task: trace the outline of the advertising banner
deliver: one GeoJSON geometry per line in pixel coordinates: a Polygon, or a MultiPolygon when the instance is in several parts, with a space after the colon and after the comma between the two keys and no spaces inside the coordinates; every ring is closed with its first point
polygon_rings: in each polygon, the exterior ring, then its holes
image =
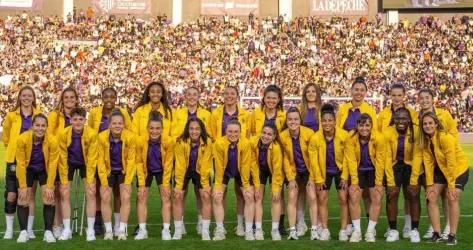
{"type": "Polygon", "coordinates": [[[382,3],[384,9],[402,9],[425,8],[435,8],[439,9],[458,8],[473,8],[473,0],[383,0],[382,3]]]}
{"type": "Polygon", "coordinates": [[[43,0],[0,0],[0,9],[20,9],[37,11],[42,9],[43,4],[43,0]]]}
{"type": "Polygon", "coordinates": [[[368,15],[369,9],[369,1],[372,1],[374,4],[374,0],[310,0],[310,14],[314,16],[364,16],[368,15]]]}
{"type": "Polygon", "coordinates": [[[91,3],[95,11],[100,13],[117,14],[151,14],[151,0],[92,0],[91,3]]]}
{"type": "Polygon", "coordinates": [[[248,15],[252,12],[256,17],[259,13],[259,0],[201,0],[201,15],[223,15],[227,14],[233,16],[244,16],[248,15]]]}

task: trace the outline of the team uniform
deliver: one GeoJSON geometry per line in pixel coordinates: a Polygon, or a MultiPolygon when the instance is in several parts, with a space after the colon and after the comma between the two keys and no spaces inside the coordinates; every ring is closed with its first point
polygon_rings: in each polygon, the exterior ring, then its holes
{"type": "Polygon", "coordinates": [[[282,166],[283,158],[281,146],[276,142],[274,142],[268,145],[264,145],[261,141],[259,137],[254,137],[250,140],[251,152],[251,165],[251,172],[254,172],[253,176],[258,176],[256,183],[255,181],[255,188],[259,188],[256,185],[265,185],[269,182],[271,185],[271,189],[272,193],[277,193],[281,191],[282,185],[284,181],[284,176],[282,166]]]}
{"type": "MultiPolygon", "coordinates": [[[[378,115],[377,121],[378,125],[378,131],[382,134],[386,128],[390,127],[393,123],[393,119],[395,111],[391,105],[383,109],[378,115]]],[[[410,116],[414,125],[418,125],[418,113],[413,109],[409,107],[405,107],[409,110],[410,116]]]]}
{"type": "MultiPolygon", "coordinates": [[[[149,117],[149,115],[152,110],[152,103],[148,103],[136,109],[135,113],[133,115],[132,126],[132,130],[136,135],[141,136],[147,133],[147,128],[149,117]]],[[[162,116],[162,128],[163,126],[162,136],[171,136],[172,126],[171,128],[172,120],[172,112],[166,112],[162,103],[157,110],[162,116]]]]}
{"type": "Polygon", "coordinates": [[[205,109],[199,106],[198,107],[195,113],[190,113],[190,112],[187,107],[185,107],[177,109],[173,112],[173,119],[171,135],[173,138],[177,138],[183,134],[187,121],[192,118],[198,118],[207,126],[208,121],[209,123],[211,113],[205,109]]]}
{"type": "Polygon", "coordinates": [[[285,114],[286,113],[282,110],[278,110],[275,116],[271,118],[267,118],[265,108],[256,108],[251,114],[249,117],[248,122],[248,131],[249,135],[258,137],[261,133],[262,129],[265,125],[274,125],[277,129],[279,133],[282,129],[284,125],[286,117],[285,114]]]}
{"type": "Polygon", "coordinates": [[[188,185],[190,181],[196,186],[202,189],[210,187],[210,170],[212,162],[212,151],[213,147],[210,140],[205,145],[202,139],[198,145],[192,146],[190,140],[178,142],[174,150],[175,160],[175,188],[183,190],[187,190],[188,185]]]}
{"type": "Polygon", "coordinates": [[[344,131],[349,131],[353,130],[356,126],[356,121],[362,113],[367,113],[371,117],[374,129],[378,128],[377,121],[377,117],[375,109],[370,105],[367,102],[363,101],[359,107],[352,111],[353,106],[352,102],[348,102],[340,106],[337,113],[336,122],[336,127],[339,128],[346,130],[344,131]]]}
{"type": "Polygon", "coordinates": [[[240,122],[241,128],[240,132],[241,132],[242,137],[247,137],[248,117],[248,112],[244,109],[238,106],[236,112],[230,116],[226,111],[223,104],[212,111],[209,121],[207,125],[207,131],[210,136],[214,141],[221,137],[225,136],[226,132],[227,123],[232,119],[236,118],[240,122]]]}

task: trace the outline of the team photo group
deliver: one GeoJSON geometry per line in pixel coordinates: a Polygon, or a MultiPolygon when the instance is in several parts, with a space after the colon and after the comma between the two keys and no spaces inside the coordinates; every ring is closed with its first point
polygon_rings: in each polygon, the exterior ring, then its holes
{"type": "Polygon", "coordinates": [[[468,181],[469,170],[466,156],[460,145],[457,124],[448,111],[435,106],[436,97],[430,89],[422,89],[417,92],[418,111],[406,105],[406,89],[402,83],[390,84],[390,104],[378,113],[365,99],[369,88],[363,77],[357,77],[351,84],[351,100],[339,106],[330,102],[322,103],[322,91],[317,84],[309,83],[302,89],[300,105],[283,109],[284,90],[276,85],[268,85],[264,90],[260,106],[251,111],[241,108],[238,87],[228,85],[223,90],[223,104],[210,112],[199,104],[201,88],[192,87],[186,88],[183,108],[171,109],[169,92],[161,81],[150,82],[143,91],[141,99],[132,112],[116,105],[119,94],[112,86],[101,91],[101,105],[88,110],[82,107],[76,90],[69,86],[62,91],[56,108],[46,115],[38,108],[34,89],[26,84],[18,93],[16,107],[9,111],[3,122],[3,140],[5,147],[6,177],[5,202],[6,226],[5,239],[16,239],[20,244],[36,237],[33,228],[36,206],[42,206],[44,221],[44,242],[72,239],[71,216],[72,184],[75,176],[82,179],[86,203],[85,208],[87,220],[86,240],[125,240],[132,234],[134,240],[153,238],[178,241],[186,236],[184,219],[187,196],[195,194],[198,218],[186,217],[186,221],[197,221],[197,232],[203,240],[225,240],[227,234],[235,234],[247,240],[296,240],[308,233],[311,239],[323,241],[374,242],[382,239],[376,234],[383,233],[388,243],[404,238],[413,243],[419,242],[456,244],[462,192],[468,181]],[[227,231],[223,223],[235,217],[226,210],[228,184],[234,185],[237,215],[236,231],[227,231]],[[329,232],[329,194],[337,196],[340,222],[339,232],[329,232]],[[161,202],[160,221],[147,221],[149,196],[159,196],[161,202]],[[422,200],[428,215],[429,230],[423,235],[419,230],[422,200]],[[147,223],[162,223],[161,235],[148,235],[147,223]],[[271,232],[263,232],[263,210],[271,213],[271,232]],[[385,210],[389,228],[376,228],[381,212],[385,210]],[[404,209],[405,226],[397,227],[398,205],[404,209]],[[136,211],[137,227],[127,227],[131,211],[136,211]],[[367,217],[367,228],[361,228],[362,210],[363,206],[367,217]],[[21,229],[19,235],[14,235],[15,216],[21,229]],[[151,190],[152,185],[158,185],[159,194],[151,190]],[[40,192],[41,199],[35,199],[36,190],[40,192]],[[441,226],[441,217],[445,217],[445,225],[441,226]],[[194,191],[189,190],[191,181],[194,191]]]}

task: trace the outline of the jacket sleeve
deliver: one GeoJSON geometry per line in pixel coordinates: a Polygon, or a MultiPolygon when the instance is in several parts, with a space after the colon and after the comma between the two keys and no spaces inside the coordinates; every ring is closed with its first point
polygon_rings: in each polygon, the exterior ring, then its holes
{"type": "MultiPolygon", "coordinates": [[[[241,172],[240,172],[242,184],[243,188],[247,188],[251,186],[250,183],[251,175],[254,178],[253,173],[253,165],[255,165],[251,163],[251,152],[249,148],[250,144],[243,144],[243,148],[241,150],[241,155],[240,153],[241,161],[241,168],[241,172]]],[[[253,179],[254,182],[258,181],[258,188],[259,186],[259,175],[257,179],[257,180],[253,179]]],[[[256,182],[255,185],[256,187],[256,182]]]]}
{"type": "Polygon", "coordinates": [[[88,150],[88,156],[87,154],[88,161],[86,171],[86,181],[89,185],[90,184],[94,183],[95,175],[97,169],[98,157],[98,141],[96,133],[95,135],[90,138],[90,142],[88,150]]]}
{"type": "Polygon", "coordinates": [[[210,171],[212,167],[213,162],[212,161],[212,150],[213,148],[211,143],[209,139],[202,159],[202,165],[200,170],[201,180],[201,184],[203,188],[211,187],[210,186],[210,171]]]}
{"type": "Polygon", "coordinates": [[[255,115],[256,117],[256,113],[254,110],[248,117],[248,123],[247,127],[248,133],[248,137],[255,136],[256,134],[256,120],[255,115]]]}
{"type": "Polygon", "coordinates": [[[9,147],[8,146],[12,124],[13,122],[11,116],[12,116],[11,113],[8,113],[6,116],[2,126],[3,126],[3,130],[2,139],[4,143],[5,148],[9,147]]]}
{"type": "Polygon", "coordinates": [[[48,116],[47,117],[48,122],[47,133],[51,135],[54,135],[56,132],[58,121],[58,117],[57,112],[50,112],[48,116]]]}
{"type": "Polygon", "coordinates": [[[19,188],[25,188],[27,187],[26,176],[26,142],[24,141],[24,137],[20,137],[17,142],[16,157],[17,164],[16,167],[16,175],[18,180],[19,188]]]}
{"type": "Polygon", "coordinates": [[[440,141],[441,149],[442,150],[446,160],[446,173],[443,174],[446,176],[448,188],[455,188],[455,182],[456,180],[454,172],[457,163],[455,151],[455,143],[457,143],[453,136],[447,135],[440,137],[440,141]]]}
{"type": "Polygon", "coordinates": [[[221,189],[222,187],[225,165],[224,167],[223,151],[222,146],[218,143],[214,143],[213,155],[215,163],[215,174],[214,179],[215,177],[215,183],[214,188],[217,189],[221,189]]]}
{"type": "Polygon", "coordinates": [[[66,134],[62,132],[59,138],[59,162],[58,164],[60,181],[62,185],[64,185],[68,184],[68,165],[67,160],[68,156],[67,141],[66,134]]]}
{"type": "Polygon", "coordinates": [[[121,109],[121,113],[123,114],[125,121],[125,128],[131,131],[135,131],[133,129],[133,124],[129,113],[126,109],[122,108],[121,109]]]}
{"type": "Polygon", "coordinates": [[[165,161],[163,163],[164,166],[163,167],[164,170],[163,175],[163,182],[162,186],[164,187],[168,187],[170,186],[173,169],[173,163],[174,155],[173,153],[175,145],[174,142],[172,142],[170,141],[167,146],[167,151],[166,149],[167,157],[165,157],[165,161]]]}
{"type": "Polygon", "coordinates": [[[132,131],[137,135],[142,136],[139,134],[140,124],[141,114],[140,109],[137,109],[133,115],[133,117],[131,127],[131,131],[132,131]]]}
{"type": "Polygon", "coordinates": [[[136,164],[137,172],[136,170],[138,182],[138,186],[141,187],[145,186],[146,173],[145,172],[145,165],[144,160],[142,156],[143,144],[141,136],[137,141],[136,148],[136,164]]]}
{"type": "Polygon", "coordinates": [[[352,140],[348,140],[348,142],[346,145],[345,150],[345,154],[349,172],[349,174],[351,178],[351,184],[353,184],[358,185],[359,181],[358,176],[357,165],[356,154],[354,144],[352,140]]]}
{"type": "Polygon", "coordinates": [[[292,181],[296,179],[295,178],[293,166],[290,161],[288,153],[284,152],[283,155],[283,167],[286,178],[288,181],[292,181]]]}
{"type": "Polygon", "coordinates": [[[322,175],[321,167],[319,163],[319,157],[324,157],[326,156],[321,156],[319,155],[317,141],[316,136],[312,136],[310,140],[309,146],[308,150],[309,150],[310,161],[310,165],[312,166],[314,173],[315,180],[314,178],[314,180],[316,184],[321,184],[325,182],[322,175]]]}
{"type": "Polygon", "coordinates": [[[273,161],[272,174],[272,192],[275,193],[279,193],[283,184],[284,180],[284,176],[282,167],[283,163],[282,157],[283,159],[282,151],[280,145],[274,143],[273,148],[272,157],[273,161]]]}
{"type": "Polygon", "coordinates": [[[207,124],[208,132],[213,141],[215,141],[218,133],[217,132],[217,128],[216,123],[218,122],[216,116],[215,112],[216,111],[212,112],[209,119],[207,124]]]}
{"type": "Polygon", "coordinates": [[[445,128],[449,134],[451,134],[458,143],[459,140],[459,133],[457,127],[457,122],[456,122],[448,111],[445,111],[445,119],[446,125],[445,123],[445,128]]]}
{"type": "MultiPolygon", "coordinates": [[[[49,140],[49,147],[50,145],[49,152],[49,164],[47,167],[47,171],[48,175],[47,180],[47,187],[50,189],[54,189],[57,170],[59,158],[59,148],[58,143],[55,137],[50,137],[49,140]]],[[[61,179],[61,183],[64,184],[62,180],[61,179]]],[[[63,175],[63,172],[59,174],[63,175]]],[[[66,178],[67,180],[67,175],[66,178]]]]}
{"type": "Polygon", "coordinates": [[[91,128],[96,128],[94,127],[95,117],[94,119],[95,113],[95,109],[92,109],[89,113],[88,117],[87,118],[87,126],[91,128]]]}
{"type": "Polygon", "coordinates": [[[418,185],[418,179],[421,173],[422,167],[423,158],[422,151],[418,145],[419,141],[414,141],[413,148],[413,155],[412,168],[410,180],[410,185],[418,185]]]}
{"type": "Polygon", "coordinates": [[[175,177],[175,188],[179,189],[183,189],[184,184],[184,180],[186,172],[187,169],[185,156],[183,147],[184,147],[183,142],[179,142],[175,147],[175,177]]]}
{"type": "Polygon", "coordinates": [[[98,168],[98,173],[101,184],[101,186],[106,187],[108,187],[107,168],[106,170],[105,159],[105,150],[104,145],[100,142],[100,138],[99,140],[98,149],[98,162],[97,166],[98,168]]]}
{"type": "Polygon", "coordinates": [[[423,161],[425,172],[426,182],[426,186],[429,186],[435,184],[433,183],[434,167],[434,160],[431,152],[427,149],[423,149],[423,161]]]}
{"type": "Polygon", "coordinates": [[[128,185],[132,185],[131,184],[136,173],[136,163],[135,165],[136,159],[136,137],[133,135],[130,139],[128,143],[128,152],[126,161],[127,161],[126,165],[125,176],[124,184],[128,185]]]}
{"type": "Polygon", "coordinates": [[[386,140],[384,136],[380,134],[380,137],[377,139],[376,160],[377,163],[375,167],[375,176],[376,174],[375,180],[375,184],[378,186],[382,186],[386,167],[386,157],[387,157],[386,153],[386,149],[387,145],[386,140]]]}
{"type": "MultiPolygon", "coordinates": [[[[386,151],[385,149],[386,154],[385,173],[388,187],[394,187],[395,185],[394,175],[393,168],[393,154],[390,141],[390,137],[388,138],[386,138],[386,151]]],[[[391,134],[388,135],[391,136],[391,134]]]]}

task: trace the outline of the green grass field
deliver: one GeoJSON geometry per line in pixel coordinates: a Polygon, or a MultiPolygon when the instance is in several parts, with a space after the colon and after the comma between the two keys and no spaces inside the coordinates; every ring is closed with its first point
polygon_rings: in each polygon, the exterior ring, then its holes
{"type": "MultiPolygon", "coordinates": [[[[16,243],[17,231],[15,235],[15,240],[3,240],[3,233],[1,233],[0,249],[78,249],[82,248],[97,249],[194,249],[198,248],[241,249],[261,249],[265,248],[296,249],[322,248],[339,249],[440,249],[448,248],[455,249],[472,249],[473,243],[473,218],[473,184],[469,183],[462,195],[460,227],[458,233],[458,246],[448,247],[443,244],[428,244],[424,242],[415,245],[405,240],[401,240],[395,243],[386,243],[383,237],[387,224],[384,210],[377,226],[377,243],[364,243],[352,244],[338,241],[339,222],[338,217],[338,205],[333,190],[329,205],[330,216],[329,225],[333,240],[328,242],[310,241],[308,233],[298,241],[289,241],[271,242],[270,237],[270,212],[269,205],[265,206],[264,225],[266,240],[259,242],[247,242],[242,238],[237,237],[233,232],[236,222],[236,210],[234,193],[230,191],[227,201],[225,226],[228,232],[226,240],[219,242],[202,242],[196,232],[195,225],[197,218],[195,204],[195,198],[193,193],[189,193],[185,212],[185,218],[187,234],[181,241],[175,241],[165,242],[160,239],[161,222],[160,203],[156,186],[152,188],[149,204],[148,229],[150,239],[143,241],[135,241],[131,235],[127,241],[104,241],[100,239],[90,243],[86,242],[84,236],[75,235],[72,240],[48,245],[42,241],[42,206],[37,206],[35,225],[37,239],[32,240],[25,244],[20,245],[16,243]]],[[[0,185],[3,186],[3,181],[5,168],[4,157],[4,150],[3,145],[0,149],[0,185]]],[[[420,226],[421,235],[425,232],[428,225],[425,208],[425,202],[422,202],[422,216],[420,226]]],[[[463,145],[471,166],[473,166],[473,145],[463,145]]],[[[136,222],[136,214],[132,205],[132,211],[129,222],[129,231],[132,231],[136,222]]],[[[398,222],[398,227],[401,231],[404,224],[402,206],[400,205],[400,216],[398,222]]],[[[3,232],[5,227],[3,214],[0,220],[0,232],[3,232]]],[[[362,229],[364,233],[367,223],[367,219],[362,217],[362,229]]],[[[18,230],[17,218],[15,218],[15,230],[18,230]]],[[[270,204],[269,200],[264,204],[270,204]]]]}

